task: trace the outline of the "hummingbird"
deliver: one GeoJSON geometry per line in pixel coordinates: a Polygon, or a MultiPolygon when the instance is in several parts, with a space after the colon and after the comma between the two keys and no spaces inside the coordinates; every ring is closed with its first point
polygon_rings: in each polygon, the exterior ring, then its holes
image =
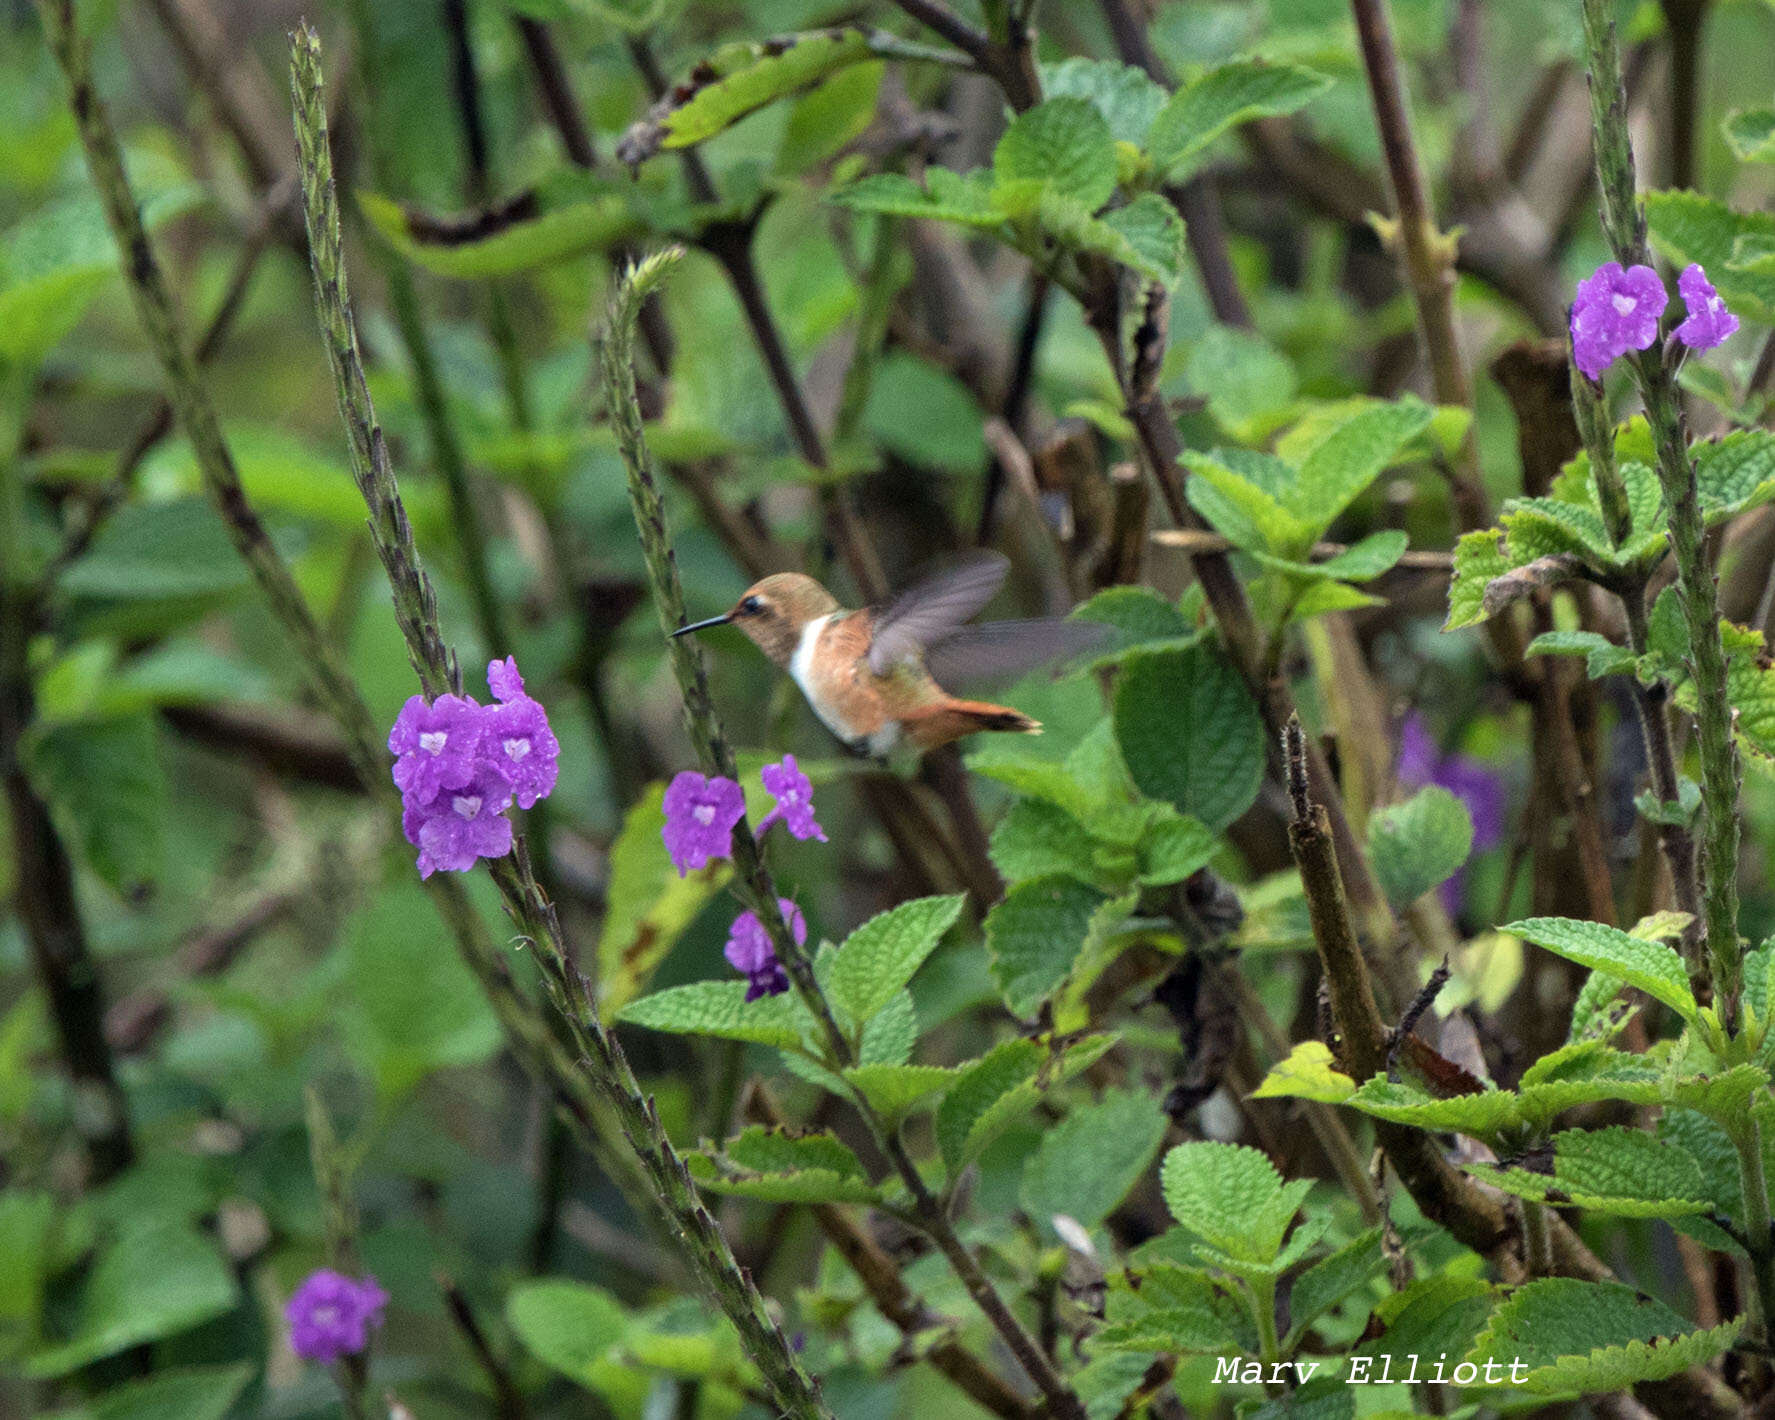
{"type": "Polygon", "coordinates": [[[752,585],[728,613],[678,628],[675,637],[722,625],[735,625],[795,682],[821,722],[854,753],[885,759],[904,744],[925,752],[979,731],[1039,734],[1041,723],[1011,707],[954,696],[939,682],[965,676],[1014,674],[1098,644],[1109,632],[1103,624],[1043,619],[966,624],[999,590],[1010,564],[996,553],[973,553],[917,583],[882,606],[847,610],[816,579],[800,573],[776,573],[752,585]]]}

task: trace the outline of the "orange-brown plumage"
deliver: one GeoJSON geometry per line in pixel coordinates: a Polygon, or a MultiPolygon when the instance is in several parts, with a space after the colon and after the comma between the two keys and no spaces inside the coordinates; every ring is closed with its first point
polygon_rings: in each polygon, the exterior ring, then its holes
{"type": "Polygon", "coordinates": [[[884,757],[903,741],[924,752],[980,731],[1039,733],[1039,723],[1011,707],[955,697],[940,685],[927,664],[926,653],[933,648],[953,648],[975,632],[1001,654],[1022,639],[1024,655],[1036,644],[1028,633],[1048,631],[1050,642],[1040,659],[1049,659],[1070,641],[1074,650],[1088,639],[1089,623],[1024,622],[964,628],[962,624],[985,604],[1002,580],[1006,564],[992,554],[979,554],[883,607],[846,611],[816,580],[797,573],[774,574],[753,585],[727,615],[680,630],[730,623],[742,630],[772,661],[791,675],[823,723],[853,750],[884,757]]]}

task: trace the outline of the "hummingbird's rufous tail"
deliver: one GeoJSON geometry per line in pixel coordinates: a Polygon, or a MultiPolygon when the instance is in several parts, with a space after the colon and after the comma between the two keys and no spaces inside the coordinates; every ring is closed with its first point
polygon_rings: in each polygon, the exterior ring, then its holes
{"type": "Polygon", "coordinates": [[[950,699],[904,715],[903,724],[908,738],[919,750],[930,750],[976,732],[989,731],[1032,734],[1042,732],[1041,723],[1014,709],[987,702],[950,699]]]}

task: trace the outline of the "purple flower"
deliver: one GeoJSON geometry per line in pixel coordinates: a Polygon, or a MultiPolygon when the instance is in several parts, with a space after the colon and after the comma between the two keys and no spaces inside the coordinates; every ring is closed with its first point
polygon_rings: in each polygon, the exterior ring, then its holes
{"type": "Polygon", "coordinates": [[[1726,307],[1724,300],[1708,280],[1702,267],[1692,262],[1678,277],[1678,288],[1688,315],[1674,330],[1674,337],[1690,348],[1699,351],[1716,348],[1739,329],[1740,321],[1726,307]]]}
{"type": "Polygon", "coordinates": [[[1655,271],[1647,265],[1636,265],[1626,270],[1613,261],[1605,263],[1578,286],[1570,320],[1570,332],[1575,362],[1588,379],[1599,380],[1609,364],[1624,353],[1648,348],[1657,336],[1658,323],[1669,298],[1655,271]]]}
{"type": "Polygon", "coordinates": [[[710,778],[689,770],[678,773],[667,788],[663,802],[665,821],[661,834],[671,859],[681,878],[715,859],[728,857],[732,850],[732,830],[745,814],[744,794],[737,782],[720,776],[710,778]]]}
{"type": "MultiPolygon", "coordinates": [[[[756,914],[748,909],[733,921],[724,954],[730,965],[748,977],[749,985],[745,998],[747,1002],[786,991],[789,986],[788,978],[772,947],[769,934],[756,914]]],[[[796,905],[788,899],[778,899],[779,908],[797,946],[805,945],[808,930],[806,920],[796,905]]]]}
{"type": "Polygon", "coordinates": [[[408,800],[429,801],[443,789],[459,787],[474,777],[483,733],[483,709],[471,698],[445,694],[428,704],[422,696],[410,697],[397,716],[388,741],[389,750],[397,756],[393,771],[394,781],[408,800]]]}
{"type": "MultiPolygon", "coordinates": [[[[1502,842],[1506,833],[1507,793],[1503,779],[1480,759],[1460,753],[1443,753],[1435,743],[1422,716],[1414,711],[1403,723],[1397,777],[1402,786],[1417,787],[1433,784],[1448,790],[1466,806],[1474,827],[1472,853],[1484,852],[1502,842]]],[[[1441,897],[1451,916],[1458,912],[1465,869],[1441,885],[1441,897]]]]}
{"type": "Polygon", "coordinates": [[[827,836],[815,820],[811,797],[812,785],[807,776],[799,769],[794,754],[786,754],[779,764],[765,766],[760,773],[764,788],[776,798],[776,805],[759,823],[757,831],[760,838],[775,821],[784,822],[792,836],[799,840],[813,838],[826,842],[827,836]]]}
{"type": "Polygon", "coordinates": [[[403,829],[409,842],[420,850],[416,864],[423,879],[435,871],[466,871],[480,858],[500,858],[513,851],[513,826],[504,811],[511,803],[511,788],[497,769],[483,764],[474,778],[465,785],[446,790],[424,804],[409,802],[403,810],[403,829]]]}
{"type": "Polygon", "coordinates": [[[388,1296],[372,1276],[357,1280],[326,1268],[312,1273],[289,1298],[285,1308],[294,1353],[306,1360],[329,1364],[344,1356],[361,1353],[367,1346],[369,1329],[380,1326],[388,1296]]]}
{"type": "Polygon", "coordinates": [[[559,745],[550,728],[543,705],[526,694],[513,657],[489,663],[487,682],[502,704],[484,710],[483,756],[493,765],[509,785],[520,808],[528,809],[552,791],[558,776],[559,745]]]}

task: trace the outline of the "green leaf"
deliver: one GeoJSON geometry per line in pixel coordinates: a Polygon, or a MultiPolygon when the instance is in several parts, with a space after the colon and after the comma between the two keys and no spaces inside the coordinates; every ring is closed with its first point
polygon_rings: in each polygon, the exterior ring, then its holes
{"type": "Polygon", "coordinates": [[[1293,363],[1256,332],[1216,323],[1204,331],[1191,348],[1183,370],[1191,389],[1206,397],[1208,411],[1230,438],[1242,442],[1259,442],[1288,418],[1298,387],[1293,363]]]}
{"type": "Polygon", "coordinates": [[[234,1276],[212,1243],[187,1222],[144,1223],[127,1229],[100,1253],[82,1290],[71,1337],[25,1358],[24,1373],[35,1379],[57,1379],[96,1361],[142,1344],[182,1333],[231,1309],[238,1299],[234,1276]]]}
{"type": "Polygon", "coordinates": [[[1775,162],[1775,108],[1755,107],[1735,111],[1727,116],[1722,125],[1726,141],[1739,160],[1750,162],[1775,162]]]}
{"type": "Polygon", "coordinates": [[[1090,101],[1073,97],[1052,98],[1021,113],[1010,124],[994,149],[993,164],[996,185],[1030,181],[1074,200],[1091,213],[1106,203],[1116,187],[1116,162],[1114,142],[1108,122],[1090,101]]]}
{"type": "Polygon", "coordinates": [[[1179,814],[1169,804],[1149,804],[1148,808],[1154,811],[1137,847],[1139,883],[1150,886],[1181,882],[1209,863],[1220,845],[1217,837],[1196,819],[1179,814]]]}
{"type": "Polygon", "coordinates": [[[1640,1129],[1614,1126],[1593,1130],[1567,1130],[1555,1136],[1552,1174],[1511,1167],[1472,1164],[1467,1167],[1480,1178],[1521,1197],[1618,1216],[1667,1218],[1711,1211],[1699,1166],[1685,1151],[1640,1129]]]}
{"type": "Polygon", "coordinates": [[[509,1295],[506,1308],[507,1322],[527,1350],[542,1362],[588,1388],[599,1389],[601,1367],[627,1335],[631,1320],[619,1300],[599,1287],[560,1279],[541,1279],[518,1284],[509,1295]]]}
{"type": "MultiPolygon", "coordinates": [[[[1409,535],[1401,530],[1383,530],[1368,535],[1339,553],[1321,562],[1305,562],[1282,558],[1260,550],[1251,553],[1259,563],[1298,580],[1356,582],[1370,581],[1391,569],[1409,546],[1409,535]]],[[[1322,610],[1334,609],[1326,605],[1322,610]]]]}
{"type": "Polygon", "coordinates": [[[1161,1175],[1166,1204],[1177,1221],[1217,1249],[1240,1261],[1267,1263],[1276,1257],[1289,1225],[1313,1183],[1309,1179],[1284,1183],[1266,1155],[1254,1148],[1208,1141],[1180,1144],[1167,1154],[1161,1175]]]}
{"type": "Polygon", "coordinates": [[[1294,1045],[1289,1056],[1276,1063],[1252,1094],[1253,1098],[1294,1097],[1330,1103],[1342,1103],[1357,1090],[1355,1081],[1340,1071],[1329,1047],[1320,1041],[1310,1040],[1294,1045]]]}
{"type": "Polygon", "coordinates": [[[522,215],[469,224],[453,223],[427,215],[380,194],[360,190],[355,197],[368,222],[396,252],[419,267],[438,275],[462,280],[482,280],[532,270],[611,245],[636,232],[640,226],[625,195],[614,189],[541,210],[532,202],[517,209],[522,215]]]}
{"type": "Polygon", "coordinates": [[[1680,955],[1662,942],[1646,941],[1604,924],[1563,918],[1534,918],[1513,923],[1500,929],[1588,967],[1610,972],[1669,1006],[1690,1023],[1697,1019],[1698,1011],[1680,955]]]}
{"type": "Polygon", "coordinates": [[[170,815],[170,787],[160,756],[159,720],[151,711],[141,710],[124,715],[39,728],[28,733],[21,754],[32,783],[92,870],[119,894],[129,898],[151,887],[160,879],[165,855],[164,826],[170,815]]]}
{"type": "Polygon", "coordinates": [[[870,1020],[907,984],[959,916],[964,900],[960,894],[910,900],[865,922],[851,933],[837,951],[829,968],[826,987],[837,1005],[859,1022],[870,1020]]]}
{"type": "Polygon", "coordinates": [[[885,64],[881,61],[860,64],[837,72],[795,103],[790,113],[777,154],[776,170],[784,174],[803,173],[836,155],[868,129],[876,110],[885,64]]]}
{"type": "Polygon", "coordinates": [[[597,947],[599,999],[605,1013],[616,1014],[644,988],[658,966],[728,876],[732,867],[724,859],[680,878],[662,839],[664,783],[650,784],[624,817],[623,826],[610,850],[604,916],[597,947]]]}
{"type": "Polygon", "coordinates": [[[1168,285],[1177,282],[1183,269],[1185,232],[1184,224],[1175,207],[1169,200],[1155,193],[1142,193],[1103,215],[1097,224],[1114,234],[1116,240],[1088,245],[1086,249],[1098,251],[1144,275],[1168,285]]]}
{"type": "Polygon", "coordinates": [[[1110,649],[1098,653],[1088,664],[1093,669],[1120,662],[1130,652],[1143,647],[1182,649],[1183,644],[1199,634],[1170,600],[1149,588],[1140,586],[1115,586],[1098,592],[1072,611],[1071,617],[1102,623],[1114,629],[1117,638],[1110,649]]]}
{"type": "Polygon", "coordinates": [[[1055,875],[1070,875],[1084,882],[1095,882],[1098,874],[1091,835],[1075,817],[1054,804],[1036,799],[1019,799],[991,832],[989,850],[995,866],[1008,883],[1016,884],[1029,879],[1055,875]]]}
{"type": "Polygon", "coordinates": [[[792,991],[745,1002],[746,983],[742,981],[702,981],[664,990],[632,1002],[617,1015],[620,1021],[670,1033],[703,1035],[793,1049],[802,1044],[807,1015],[792,991]]]}
{"type": "Polygon", "coordinates": [[[1222,1354],[1255,1348],[1248,1307],[1225,1292],[1202,1270],[1157,1263],[1138,1273],[1138,1291],[1117,1285],[1109,1294],[1107,1324],[1090,1338],[1093,1351],[1144,1351],[1148,1352],[1222,1354]]]}
{"type": "Polygon", "coordinates": [[[987,449],[980,429],[985,415],[966,388],[956,377],[904,352],[895,351],[882,358],[863,413],[864,426],[879,443],[912,465],[957,472],[978,470],[987,449]]]}
{"type": "Polygon", "coordinates": [[[1316,1318],[1365,1286],[1387,1268],[1382,1229],[1374,1228],[1360,1234],[1346,1245],[1306,1270],[1294,1281],[1290,1296],[1291,1337],[1300,1338],[1316,1318]]]}
{"type": "Polygon", "coordinates": [[[114,1387],[76,1411],[57,1411],[54,1420],[225,1420],[254,1374],[254,1366],[247,1361],[234,1364],[185,1368],[164,1371],[114,1387]]]}
{"type": "Polygon", "coordinates": [[[1227,129],[1253,119],[1291,114],[1329,87],[1330,80],[1302,67],[1243,59],[1214,68],[1177,90],[1155,119],[1146,142],[1156,167],[1174,177],[1184,164],[1227,129]]]}
{"type": "Polygon", "coordinates": [[[916,1107],[954,1082],[959,1076],[958,1069],[929,1065],[885,1064],[851,1066],[843,1071],[842,1078],[865,1099],[876,1112],[890,1125],[898,1123],[916,1107]]]}
{"type": "Polygon", "coordinates": [[[1094,937],[1107,926],[1104,917],[1124,915],[1129,904],[1124,899],[1113,899],[1072,877],[1052,876],[1017,883],[988,914],[985,921],[986,944],[991,955],[993,975],[1010,1010],[1018,1016],[1030,1017],[1063,983],[1094,937]]]}
{"type": "Polygon", "coordinates": [[[726,1142],[719,1151],[706,1150],[690,1153],[686,1161],[693,1177],[705,1188],[774,1203],[877,1202],[881,1195],[850,1148],[829,1133],[796,1134],[755,1125],[726,1142]]]}
{"type": "Polygon", "coordinates": [[[1643,200],[1652,244],[1678,269],[1694,262],[1704,266],[1717,289],[1738,315],[1767,324],[1775,321],[1775,274],[1749,274],[1732,268],[1735,241],[1746,235],[1775,238],[1775,214],[1737,212],[1720,201],[1689,191],[1648,192],[1643,200]]]}
{"type": "Polygon", "coordinates": [[[1099,1034],[1065,1040],[1021,1038],[1006,1041],[965,1069],[944,1097],[937,1111],[936,1128],[940,1151],[952,1180],[1007,1126],[1034,1105],[1042,1093],[1089,1066],[1115,1043],[1115,1035],[1099,1034]]]}
{"type": "Polygon", "coordinates": [[[1220,532],[1241,549],[1252,552],[1266,550],[1287,558],[1304,558],[1318,535],[1317,526],[1311,518],[1298,515],[1288,504],[1295,470],[1274,455],[1252,450],[1218,449],[1209,454],[1189,454],[1185,458],[1191,474],[1185,490],[1191,504],[1220,532]]]}
{"type": "Polygon", "coordinates": [[[872,174],[829,194],[827,200],[851,210],[949,221],[980,228],[997,228],[1005,223],[1005,214],[993,203],[990,171],[982,170],[962,176],[942,167],[929,167],[925,173],[926,188],[900,174],[872,174]]]}
{"type": "Polygon", "coordinates": [[[1572,554],[1591,565],[1608,566],[1615,561],[1610,539],[1599,514],[1589,508],[1546,497],[1509,500],[1500,521],[1505,531],[1505,551],[1512,564],[1520,566],[1542,557],[1572,554]]]}
{"type": "Polygon", "coordinates": [[[697,65],[688,79],[677,84],[618,140],[616,157],[633,168],[664,149],[684,148],[708,140],[751,113],[847,67],[875,59],[887,49],[886,39],[860,27],[845,27],[778,36],[757,43],[743,42],[722,46],[697,65]]]}
{"type": "Polygon", "coordinates": [[[1412,1081],[1390,1081],[1383,1075],[1376,1075],[1347,1097],[1343,1103],[1373,1117],[1436,1131],[1458,1131],[1483,1140],[1493,1138],[1501,1128],[1518,1120],[1520,1099],[1511,1091],[1493,1090],[1438,1099],[1412,1081]]]}
{"type": "Polygon", "coordinates": [[[1108,1091],[1099,1101],[1074,1108],[1061,1123],[1046,1130],[1022,1177],[1021,1199],[1026,1213],[1044,1221],[1063,1214],[1090,1229],[1110,1215],[1145,1173],[1164,1140],[1170,1121],[1153,1096],[1143,1088],[1108,1091]]]}
{"type": "Polygon", "coordinates": [[[1473,843],[1473,823],[1465,804],[1447,789],[1433,785],[1422,788],[1408,800],[1379,809],[1371,816],[1367,837],[1372,866],[1386,896],[1396,909],[1402,909],[1452,877],[1466,862],[1473,843]]]}
{"type": "Polygon", "coordinates": [[[1730,1347],[1743,1325],[1742,1317],[1710,1330],[1693,1330],[1685,1319],[1664,1304],[1619,1283],[1592,1283],[1563,1277],[1533,1280],[1515,1289],[1494,1313],[1466,1359],[1478,1365],[1493,1359],[1506,1367],[1518,1360],[1526,1367],[1526,1376],[1514,1384],[1536,1394],[1621,1393],[1640,1382],[1664,1379],[1692,1366],[1704,1364],[1730,1347]]]}
{"type": "Polygon", "coordinates": [[[1454,557],[1454,571],[1449,593],[1449,608],[1443,631],[1453,631],[1481,623],[1490,616],[1484,606],[1485,591],[1492,581],[1510,571],[1512,565],[1502,551],[1500,535],[1498,529],[1485,529],[1462,535],[1457,541],[1454,557]]]}
{"type": "Polygon", "coordinates": [[[1367,404],[1326,432],[1299,461],[1296,477],[1285,502],[1291,512],[1312,527],[1314,540],[1355,500],[1393,460],[1407,442],[1428,429],[1433,412],[1429,406],[1410,396],[1393,402],[1367,404]]]}
{"type": "Polygon", "coordinates": [[[1091,102],[1104,119],[1115,141],[1141,146],[1149,128],[1169,95],[1140,68],[1115,61],[1072,57],[1057,63],[1040,65],[1042,93],[1050,100],[1066,96],[1091,102]]]}
{"type": "Polygon", "coordinates": [[[1562,655],[1583,655],[1586,659],[1588,676],[1593,680],[1610,674],[1631,672],[1637,659],[1630,648],[1618,646],[1600,633],[1578,630],[1557,630],[1540,634],[1526,649],[1525,655],[1553,654],[1562,655]]]}
{"type": "Polygon", "coordinates": [[[1706,521],[1711,525],[1734,516],[1752,506],[1768,501],[1775,492],[1775,433],[1758,429],[1733,431],[1722,438],[1698,441],[1690,447],[1696,466],[1697,489],[1706,521]]]}
{"type": "Polygon", "coordinates": [[[1123,668],[1115,693],[1113,715],[1115,734],[1133,781],[1145,795],[1167,801],[1217,834],[1252,805],[1261,782],[1266,758],[1265,734],[1258,710],[1239,677],[1217,648],[1202,644],[1180,652],[1157,653],[1136,658],[1123,668]]]}

